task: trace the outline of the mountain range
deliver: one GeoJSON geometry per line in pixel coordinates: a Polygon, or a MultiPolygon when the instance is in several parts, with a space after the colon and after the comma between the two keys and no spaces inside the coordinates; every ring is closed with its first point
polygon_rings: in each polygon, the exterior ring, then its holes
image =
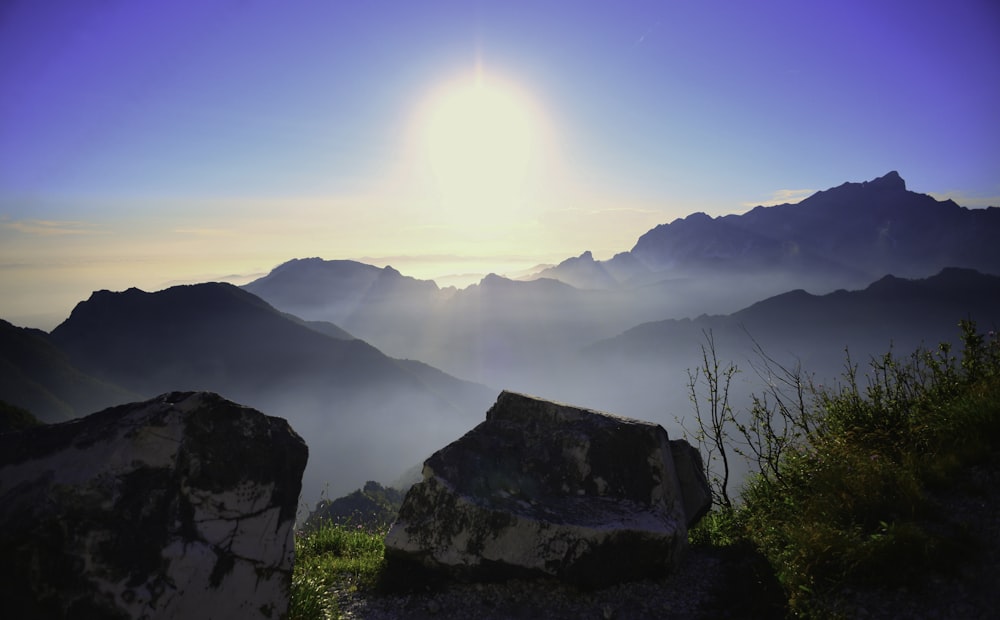
{"type": "Polygon", "coordinates": [[[666,319],[732,313],[764,298],[800,288],[818,294],[861,288],[886,275],[920,278],[953,266],[1000,274],[1000,256],[994,241],[1000,233],[1000,208],[969,209],[909,190],[897,172],[868,181],[843,185],[816,193],[798,203],[755,208],[744,214],[713,217],[698,213],[658,226],[641,236],[632,249],[600,262],[588,251],[518,281],[492,274],[462,291],[404,276],[390,267],[381,269],[350,261],[326,261],[316,258],[289,261],[244,287],[279,308],[305,318],[331,321],[393,356],[418,358],[453,374],[475,381],[531,391],[545,386],[537,377],[572,357],[587,344],[616,335],[639,324],[666,319]]]}
{"type": "Polygon", "coordinates": [[[469,428],[495,399],[494,390],[451,377],[418,361],[393,359],[331,324],[307,322],[277,310],[259,298],[228,283],[204,283],[149,293],[134,288],[121,292],[99,291],[75,307],[69,318],[48,334],[5,326],[0,334],[20,337],[20,356],[4,355],[4,362],[18,367],[23,379],[2,387],[0,399],[31,410],[44,420],[53,421],[131,400],[139,400],[172,390],[206,390],[285,418],[313,447],[304,485],[316,496],[326,484],[339,491],[358,485],[355,475],[390,479],[469,428]],[[34,359],[51,360],[47,365],[29,362],[34,359]]]}
{"type": "Polygon", "coordinates": [[[682,412],[687,399],[687,370],[698,366],[709,335],[713,338],[719,360],[736,364],[744,370],[737,391],[744,393],[761,388],[752,368],[763,363],[758,350],[782,365],[828,385],[842,379],[848,360],[864,373],[870,360],[891,351],[903,359],[919,347],[935,350],[940,343],[949,343],[955,352],[960,350],[958,321],[972,318],[982,331],[995,330],[1000,323],[1000,277],[962,268],[948,268],[928,278],[908,279],[886,276],[860,290],[841,290],[817,296],[800,289],[770,297],[731,314],[664,320],[638,325],[614,337],[590,344],[582,353],[575,369],[594,393],[593,398],[605,401],[610,406],[632,406],[635,414],[654,415],[670,401],[672,410],[682,412]],[[657,399],[638,399],[645,386],[672,386],[674,398],[659,392],[657,399]]]}
{"type": "MultiPolygon", "coordinates": [[[[676,418],[689,411],[686,370],[698,364],[707,332],[714,335],[721,358],[746,365],[758,344],[778,360],[830,379],[843,367],[846,347],[856,362],[893,346],[899,353],[957,337],[957,320],[971,317],[988,329],[1000,321],[1000,257],[991,240],[1000,238],[1000,208],[973,210],[907,190],[899,174],[891,173],[872,181],[840,185],[793,204],[756,208],[744,214],[718,217],[696,214],[654,228],[640,237],[632,249],[600,262],[588,251],[518,281],[493,274],[462,290],[354,261],[295,258],[241,288],[217,282],[159,290],[96,291],[50,333],[0,323],[0,400],[28,409],[50,423],[173,390],[208,390],[289,420],[312,448],[304,495],[311,503],[324,487],[335,497],[372,478],[388,482],[476,424],[502,388],[515,390],[662,423],[677,434],[676,418]]],[[[753,373],[746,372],[736,390],[757,389],[753,373]]]]}
{"type": "Polygon", "coordinates": [[[101,381],[78,368],[70,360],[68,355],[52,342],[49,334],[40,330],[18,327],[0,319],[0,399],[27,409],[46,422],[60,422],[88,414],[110,405],[129,401],[138,395],[119,386],[101,381]]]}
{"type": "Polygon", "coordinates": [[[897,171],[867,182],[848,182],[814,194],[797,203],[755,207],[746,213],[714,217],[698,212],[659,226],[642,235],[630,251],[621,253],[607,261],[597,262],[587,253],[541,272],[538,276],[556,278],[583,288],[602,288],[648,282],[670,276],[677,277],[725,272],[752,277],[781,273],[790,278],[802,278],[823,288],[862,285],[889,273],[902,277],[923,277],[949,266],[974,268],[990,273],[1000,273],[1000,252],[996,251],[993,234],[1000,226],[1000,208],[966,209],[949,200],[939,201],[928,195],[909,191],[897,171]]]}

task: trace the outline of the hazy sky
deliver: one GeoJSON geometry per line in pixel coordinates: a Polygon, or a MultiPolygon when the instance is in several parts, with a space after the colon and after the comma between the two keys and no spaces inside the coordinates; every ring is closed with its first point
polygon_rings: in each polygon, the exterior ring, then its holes
{"type": "Polygon", "coordinates": [[[358,258],[425,278],[461,270],[503,272],[592,250],[601,260],[628,248],[649,228],[692,212],[729,213],[898,170],[913,190],[949,197],[966,206],[1000,205],[1000,8],[994,0],[682,1],[451,2],[190,0],[4,0],[0,5],[0,319],[49,329],[94,289],[161,288],[173,282],[253,275],[293,257],[358,258]]]}

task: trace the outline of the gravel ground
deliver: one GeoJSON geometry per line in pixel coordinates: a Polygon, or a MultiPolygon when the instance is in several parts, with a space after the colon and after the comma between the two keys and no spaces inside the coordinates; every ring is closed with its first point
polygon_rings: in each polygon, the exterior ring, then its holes
{"type": "Polygon", "coordinates": [[[748,562],[758,568],[762,565],[753,556],[715,550],[691,549],[679,570],[665,577],[621,584],[597,590],[581,590],[550,580],[519,580],[482,584],[451,583],[443,586],[403,594],[377,595],[371,593],[343,592],[337,594],[339,608],[343,618],[374,620],[402,618],[424,619],[457,618],[481,620],[611,620],[657,618],[680,619],[723,618],[770,618],[782,616],[780,588],[774,583],[762,583],[754,570],[747,570],[748,562]],[[734,579],[743,582],[734,589],[734,579]]]}

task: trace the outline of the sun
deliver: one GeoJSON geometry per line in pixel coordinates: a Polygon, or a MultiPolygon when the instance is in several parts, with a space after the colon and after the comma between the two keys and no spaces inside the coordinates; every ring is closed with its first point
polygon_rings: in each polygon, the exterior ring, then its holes
{"type": "Polygon", "coordinates": [[[448,206],[469,209],[494,208],[514,208],[523,198],[523,191],[537,155],[538,122],[530,101],[515,87],[498,79],[491,79],[479,72],[475,77],[450,83],[433,94],[429,101],[423,124],[423,142],[430,171],[440,197],[448,206]]]}

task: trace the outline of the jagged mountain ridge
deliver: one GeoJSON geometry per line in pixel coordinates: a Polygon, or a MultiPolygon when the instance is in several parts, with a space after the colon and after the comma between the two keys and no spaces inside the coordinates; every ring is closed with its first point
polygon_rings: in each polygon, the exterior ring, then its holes
{"type": "MultiPolygon", "coordinates": [[[[354,261],[292,260],[242,290],[225,284],[178,287],[159,292],[96,293],[44,341],[65,350],[70,367],[95,381],[150,395],[170,389],[210,389],[274,414],[288,417],[317,445],[335,447],[338,467],[389,480],[399,473],[361,465],[385,461],[377,454],[405,454],[410,444],[442,445],[468,428],[457,429],[462,415],[478,418],[496,393],[455,378],[459,377],[653,420],[664,411],[666,379],[683,378],[683,369],[697,363],[700,329],[689,329],[662,340],[654,331],[638,337],[649,322],[706,313],[752,315],[750,303],[794,288],[795,278],[768,277],[778,246],[754,232],[755,246],[775,250],[757,262],[727,259],[724,245],[742,234],[732,222],[752,214],[761,221],[782,210],[770,207],[727,219],[713,246],[715,254],[697,270],[650,271],[632,251],[609,261],[595,261],[589,252],[570,263],[581,282],[567,283],[553,277],[520,282],[493,274],[461,291],[354,261]],[[613,355],[577,359],[580,349],[624,333],[643,341],[639,348],[622,348],[613,355]],[[360,441],[357,426],[370,423],[370,440],[360,441]],[[591,272],[606,283],[592,288],[584,285],[591,272]],[[628,279],[628,272],[640,269],[647,275],[628,279]],[[669,357],[668,371],[657,360],[669,357]]],[[[773,330],[797,334],[778,342],[784,351],[799,351],[820,342],[839,358],[847,337],[866,333],[885,344],[913,313],[947,330],[972,307],[937,302],[958,299],[952,289],[938,288],[933,299],[888,304],[878,330],[866,332],[864,311],[850,324],[814,311],[806,291],[786,293],[777,307],[798,307],[773,323],[773,330]]],[[[993,210],[980,211],[976,234],[937,230],[941,237],[969,240],[966,256],[986,262],[996,253],[975,250],[978,236],[995,234],[993,210]]],[[[819,193],[807,205],[821,215],[840,203],[819,193]]],[[[890,297],[905,297],[892,277],[870,287],[890,297]]],[[[694,229],[714,230],[718,218],[690,217],[694,229]]],[[[890,178],[879,191],[894,196],[909,194],[890,178]]],[[[846,191],[869,195],[869,184],[846,184],[846,191]]],[[[926,211],[934,217],[941,203],[925,196],[926,211]]],[[[721,333],[740,333],[730,319],[721,333]]],[[[964,223],[969,211],[955,205],[957,216],[964,223]]],[[[934,342],[939,332],[925,331],[920,337],[934,342]]],[[[841,253],[847,240],[829,243],[841,253]]],[[[809,276],[812,267],[789,273],[809,276]]],[[[803,230],[822,230],[824,225],[814,223],[803,230]]]]}
{"type": "MultiPolygon", "coordinates": [[[[824,279],[837,286],[858,286],[889,273],[905,277],[923,277],[950,266],[973,268],[989,273],[1000,273],[1000,252],[996,252],[994,239],[1000,231],[1000,208],[967,209],[950,200],[939,201],[930,196],[908,190],[899,172],[893,171],[870,181],[848,183],[818,192],[797,203],[757,207],[745,213],[713,217],[700,212],[657,226],[641,236],[632,249],[589,267],[598,277],[587,277],[585,288],[600,287],[606,273],[614,276],[615,284],[642,283],[670,276],[733,273],[750,274],[773,271],[824,279]]],[[[580,286],[581,262],[594,262],[588,252],[545,271],[544,275],[580,286]]]]}
{"type": "MultiPolygon", "coordinates": [[[[440,288],[433,282],[410,278],[389,267],[379,268],[353,261],[329,261],[313,258],[287,261],[262,278],[242,287],[259,295],[274,306],[303,318],[330,321],[395,357],[421,360],[456,376],[493,385],[507,385],[508,376],[493,372],[496,368],[517,370],[522,355],[553,362],[566,352],[565,342],[574,340],[580,324],[596,325],[602,321],[590,317],[595,311],[596,295],[553,279],[537,279],[526,283],[491,274],[465,289],[440,288]],[[578,315],[566,314],[567,307],[579,310],[578,315]]],[[[599,333],[608,337],[633,323],[626,319],[599,333]]]]}
{"type": "Polygon", "coordinates": [[[527,281],[515,281],[492,274],[467,289],[439,288],[432,282],[409,278],[388,267],[382,269],[350,261],[296,260],[281,265],[265,277],[245,286],[277,307],[303,317],[332,321],[393,356],[420,359],[459,377],[530,392],[539,388],[535,376],[573,355],[588,342],[608,338],[638,324],[670,318],[732,313],[766,297],[798,288],[820,293],[864,287],[881,276],[925,277],[951,266],[971,268],[988,273],[1000,273],[1000,252],[995,251],[993,239],[1000,238],[1000,209],[969,209],[908,190],[897,172],[870,181],[849,183],[817,193],[798,203],[755,208],[744,214],[714,218],[698,213],[658,226],[641,236],[632,249],[600,262],[588,251],[540,271],[527,281]]]}

